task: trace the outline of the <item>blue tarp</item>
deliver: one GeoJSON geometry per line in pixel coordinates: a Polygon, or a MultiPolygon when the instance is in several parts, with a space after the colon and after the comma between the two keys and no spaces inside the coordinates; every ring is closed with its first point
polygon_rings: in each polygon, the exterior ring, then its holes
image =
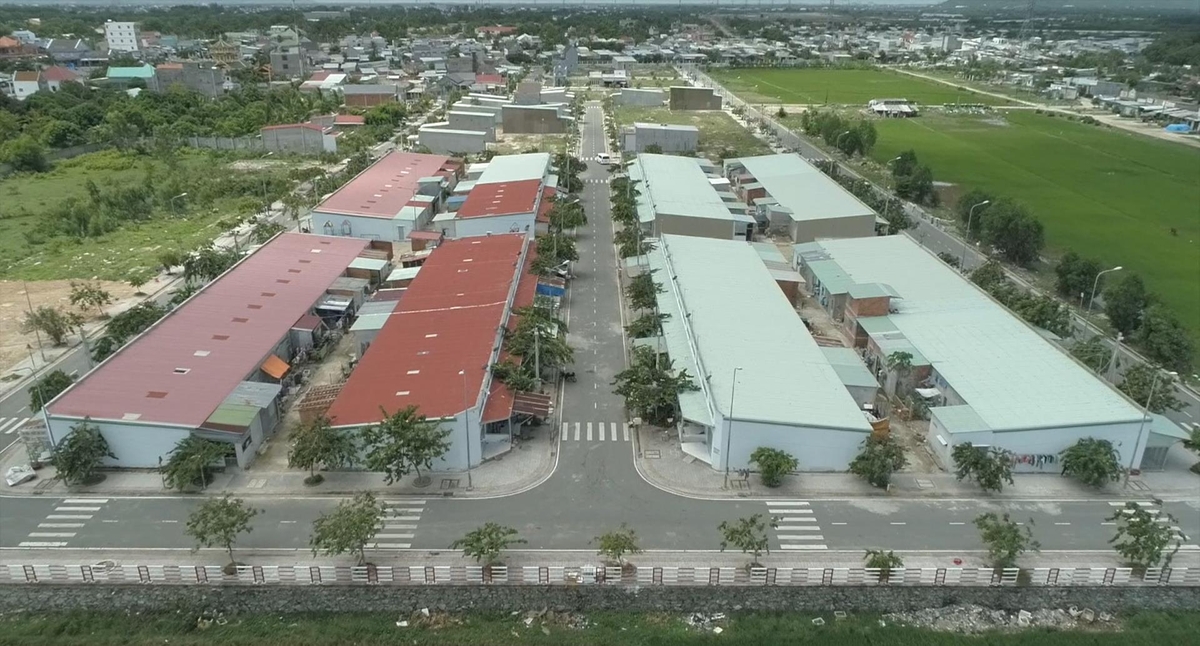
{"type": "Polygon", "coordinates": [[[565,293],[565,289],[561,286],[538,282],[536,290],[538,294],[555,297],[562,297],[565,293]]]}
{"type": "Polygon", "coordinates": [[[1172,124],[1165,127],[1165,131],[1173,133],[1186,133],[1190,132],[1189,126],[1185,124],[1172,124]]]}

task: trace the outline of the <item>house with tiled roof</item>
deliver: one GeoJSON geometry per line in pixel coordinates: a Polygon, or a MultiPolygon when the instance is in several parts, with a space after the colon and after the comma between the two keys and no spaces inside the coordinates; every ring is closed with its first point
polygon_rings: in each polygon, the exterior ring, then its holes
{"type": "Polygon", "coordinates": [[[52,66],[46,68],[41,71],[42,78],[46,89],[50,91],[58,91],[61,87],[63,83],[75,82],[79,82],[81,77],[73,71],[63,66],[52,66]]]}
{"type": "Polygon", "coordinates": [[[33,94],[45,88],[44,81],[39,71],[18,71],[14,73],[12,83],[12,96],[19,100],[24,100],[33,94]]]}

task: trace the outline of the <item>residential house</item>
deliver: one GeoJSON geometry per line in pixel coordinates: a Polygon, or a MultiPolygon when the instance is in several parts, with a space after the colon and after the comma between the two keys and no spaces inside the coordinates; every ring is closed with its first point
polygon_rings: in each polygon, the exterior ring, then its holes
{"type": "Polygon", "coordinates": [[[64,83],[80,81],[80,76],[73,71],[65,67],[59,66],[52,66],[46,68],[41,71],[42,78],[44,82],[44,89],[54,92],[58,91],[64,83]]]}
{"type": "Polygon", "coordinates": [[[45,88],[45,82],[39,71],[18,71],[13,74],[12,89],[13,97],[19,100],[24,100],[35,93],[45,88]]]}

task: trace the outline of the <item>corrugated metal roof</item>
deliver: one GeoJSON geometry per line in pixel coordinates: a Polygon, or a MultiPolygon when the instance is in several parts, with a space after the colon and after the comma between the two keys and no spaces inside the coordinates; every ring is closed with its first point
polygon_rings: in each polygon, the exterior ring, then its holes
{"type": "Polygon", "coordinates": [[[678,367],[689,364],[677,338],[690,331],[682,347],[694,344],[697,356],[689,361],[698,365],[697,380],[707,379],[712,399],[707,404],[728,416],[735,369],[738,367],[735,418],[795,426],[826,427],[868,432],[871,428],[837,374],[767,270],[757,252],[744,242],[669,235],[661,237],[660,248],[649,255],[662,271],[656,276],[667,290],[659,296],[660,310],[674,315],[662,324],[670,355],[678,367]]]}
{"type": "Polygon", "coordinates": [[[464,218],[509,215],[535,212],[541,195],[541,179],[532,180],[479,184],[471,192],[457,212],[457,217],[464,218]]]}
{"type": "Polygon", "coordinates": [[[526,153],[514,155],[501,155],[493,157],[482,172],[477,181],[478,185],[507,182],[518,182],[532,180],[542,180],[546,174],[550,165],[550,153],[526,153]]]}
{"type": "Polygon", "coordinates": [[[651,220],[658,214],[728,220],[734,220],[735,216],[718,194],[695,158],[644,153],[638,155],[629,168],[630,178],[640,182],[637,187],[641,193],[637,196],[639,217],[643,221],[651,220]]]}
{"type": "Polygon", "coordinates": [[[138,421],[197,428],[246,377],[254,372],[296,321],[309,311],[328,286],[367,245],[368,240],[285,233],[267,243],[92,371],[49,406],[50,415],[115,420],[135,415],[138,421]]]}
{"type": "Polygon", "coordinates": [[[448,170],[449,157],[394,151],[381,158],[331,195],[315,208],[314,212],[384,218],[393,218],[407,205],[417,192],[420,178],[448,170]]]}
{"type": "Polygon", "coordinates": [[[796,153],[755,156],[726,160],[726,164],[740,162],[761,186],[782,205],[788,208],[793,219],[799,221],[871,215],[876,214],[873,210],[796,153]]]}
{"type": "Polygon", "coordinates": [[[821,350],[830,364],[838,375],[844,385],[859,387],[879,387],[879,383],[865,365],[855,350],[850,348],[821,346],[821,350]]]}
{"type": "Polygon", "coordinates": [[[488,375],[491,352],[509,304],[509,295],[520,272],[517,265],[526,242],[525,234],[505,234],[446,241],[432,253],[327,413],[337,426],[367,425],[381,419],[381,406],[390,412],[411,405],[418,405],[420,413],[432,418],[450,417],[475,404],[488,375]]]}
{"type": "Polygon", "coordinates": [[[857,283],[885,282],[899,293],[898,312],[886,317],[904,342],[915,348],[992,430],[1094,425],[1140,420],[1140,410],[1074,360],[907,236],[887,236],[874,238],[831,240],[817,242],[857,283]]]}

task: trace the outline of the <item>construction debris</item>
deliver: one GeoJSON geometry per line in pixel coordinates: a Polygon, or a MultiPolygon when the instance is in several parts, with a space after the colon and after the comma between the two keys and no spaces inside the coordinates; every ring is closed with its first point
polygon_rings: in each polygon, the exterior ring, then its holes
{"type": "MultiPolygon", "coordinates": [[[[1032,611],[1020,610],[1014,613],[971,605],[924,609],[918,611],[887,614],[881,618],[880,624],[892,623],[944,632],[968,634],[1029,628],[1071,629],[1095,623],[1096,617],[1094,610],[1072,607],[1068,609],[1039,609],[1032,611]]],[[[1116,628],[1113,616],[1103,612],[1100,616],[1100,624],[1114,624],[1110,627],[1116,628]]]]}
{"type": "Polygon", "coordinates": [[[707,613],[693,613],[683,620],[689,627],[697,630],[719,634],[726,629],[719,624],[726,622],[727,616],[723,613],[705,614],[707,613]]]}
{"type": "Polygon", "coordinates": [[[521,621],[526,628],[531,628],[536,621],[544,634],[549,634],[551,627],[559,627],[573,629],[585,629],[590,625],[589,620],[581,613],[562,611],[557,611],[545,608],[535,611],[527,611],[521,621]]]}

